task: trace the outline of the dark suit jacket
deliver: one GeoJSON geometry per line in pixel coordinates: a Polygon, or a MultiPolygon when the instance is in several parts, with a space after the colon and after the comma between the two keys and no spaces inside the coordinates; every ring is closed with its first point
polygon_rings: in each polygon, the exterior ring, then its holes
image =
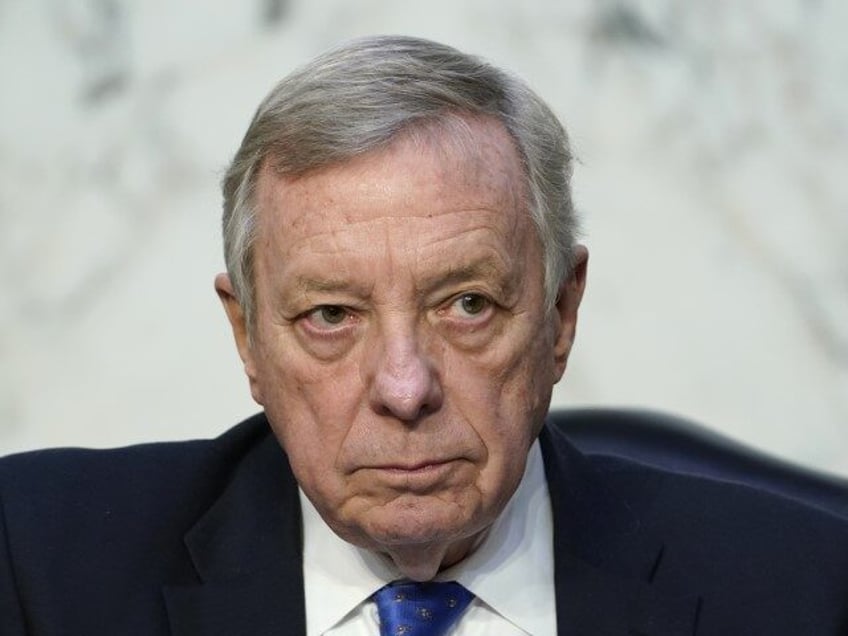
{"type": "MultiPolygon", "coordinates": [[[[254,417],[215,440],[145,445],[108,451],[50,450],[13,456],[0,461],[0,632],[3,636],[238,635],[283,635],[304,633],[300,513],[295,479],[262,414],[254,417]]],[[[562,432],[547,425],[540,438],[553,505],[557,617],[560,634],[654,636],[848,635],[848,531],[845,520],[740,486],[667,473],[623,461],[587,459],[574,449],[562,432]]]]}

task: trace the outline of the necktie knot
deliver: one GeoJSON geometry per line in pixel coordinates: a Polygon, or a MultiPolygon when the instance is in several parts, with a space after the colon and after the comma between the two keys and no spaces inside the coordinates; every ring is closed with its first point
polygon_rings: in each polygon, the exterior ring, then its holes
{"type": "Polygon", "coordinates": [[[457,621],[474,596],[457,582],[397,582],[388,585],[377,591],[373,597],[377,605],[380,621],[380,636],[442,636],[457,621]]]}

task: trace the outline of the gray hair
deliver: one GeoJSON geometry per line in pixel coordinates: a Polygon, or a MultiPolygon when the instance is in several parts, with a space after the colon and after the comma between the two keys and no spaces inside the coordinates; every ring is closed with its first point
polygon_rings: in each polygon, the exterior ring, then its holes
{"type": "Polygon", "coordinates": [[[493,117],[502,123],[513,140],[525,173],[529,212],[538,232],[544,255],[545,295],[548,309],[554,306],[560,285],[570,273],[578,225],[570,190],[572,159],[566,133],[553,112],[523,81],[478,58],[429,40],[398,36],[380,36],[354,40],[324,54],[283,79],[261,103],[222,182],[224,250],[227,270],[250,332],[255,314],[254,245],[257,232],[256,185],[265,161],[278,175],[297,176],[386,146],[401,133],[417,127],[446,124],[458,117],[493,117]]]}

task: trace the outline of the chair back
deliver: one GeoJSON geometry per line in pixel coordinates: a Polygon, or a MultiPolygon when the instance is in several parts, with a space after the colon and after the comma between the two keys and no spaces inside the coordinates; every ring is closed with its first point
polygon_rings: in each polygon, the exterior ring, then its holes
{"type": "Polygon", "coordinates": [[[680,417],[655,412],[632,409],[586,408],[550,411],[547,421],[564,431],[577,448],[587,455],[622,457],[674,472],[696,475],[748,485],[799,501],[848,519],[848,478],[792,463],[760,451],[680,417]]]}

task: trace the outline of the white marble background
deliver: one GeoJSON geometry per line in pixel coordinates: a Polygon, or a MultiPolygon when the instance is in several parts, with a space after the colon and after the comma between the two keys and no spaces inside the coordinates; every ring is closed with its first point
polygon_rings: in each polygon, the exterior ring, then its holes
{"type": "Polygon", "coordinates": [[[848,475],[848,149],[848,5],[840,0],[523,0],[430,0],[423,2],[324,0],[183,0],[0,0],[0,444],[0,453],[46,445],[115,445],[147,440],[215,435],[254,410],[211,281],[221,268],[218,179],[259,100],[279,77],[333,43],[361,33],[399,32],[436,38],[483,55],[524,75],[564,118],[580,158],[574,183],[591,253],[590,281],[574,356],[554,404],[639,405],[682,413],[772,452],[848,475]]]}

